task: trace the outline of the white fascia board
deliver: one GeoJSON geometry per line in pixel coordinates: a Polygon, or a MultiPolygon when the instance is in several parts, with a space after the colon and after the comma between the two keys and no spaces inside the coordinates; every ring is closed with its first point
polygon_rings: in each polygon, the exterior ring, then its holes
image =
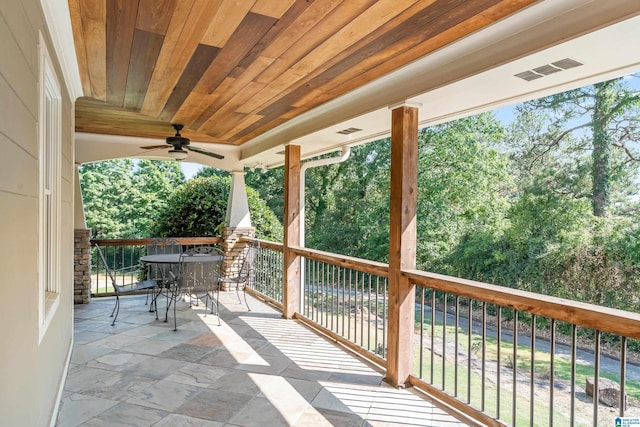
{"type": "Polygon", "coordinates": [[[69,96],[74,103],[77,98],[83,96],[81,81],[78,67],[69,8],[67,0],[40,0],[40,2],[56,56],[61,66],[65,83],[69,96]]]}

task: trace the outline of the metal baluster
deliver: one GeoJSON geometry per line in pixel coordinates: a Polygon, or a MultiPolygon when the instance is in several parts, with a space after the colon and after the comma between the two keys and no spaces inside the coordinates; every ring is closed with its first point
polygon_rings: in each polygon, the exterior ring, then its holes
{"type": "Polygon", "coordinates": [[[371,295],[372,279],[372,275],[369,274],[368,277],[367,303],[368,310],[367,327],[367,332],[368,336],[367,341],[367,347],[370,351],[371,347],[371,334],[372,336],[371,326],[372,322],[371,321],[371,310],[372,312],[371,303],[371,295]]]}
{"type": "Polygon", "coordinates": [[[497,384],[496,391],[496,418],[500,420],[501,387],[501,353],[502,317],[502,307],[497,305],[497,363],[496,380],[497,384]]]}
{"type": "Polygon", "coordinates": [[[458,397],[458,370],[459,358],[458,354],[459,338],[459,299],[460,299],[459,295],[455,295],[455,322],[454,349],[455,347],[454,356],[454,397],[458,397]]]}
{"type": "Polygon", "coordinates": [[[424,336],[424,319],[425,297],[425,293],[426,289],[423,287],[421,287],[421,291],[420,314],[420,337],[419,360],[419,378],[423,379],[423,367],[424,363],[423,360],[424,336]]]}
{"type": "Polygon", "coordinates": [[[513,344],[512,379],[512,425],[516,426],[517,395],[517,353],[518,331],[518,313],[514,308],[513,331],[513,344]]]}
{"type": "Polygon", "coordinates": [[[345,303],[346,283],[346,269],[342,267],[340,267],[342,272],[342,279],[341,283],[342,287],[342,310],[343,312],[341,318],[341,335],[344,336],[345,328],[345,317],[349,315],[345,311],[345,307],[346,307],[345,303]]]}
{"type": "Polygon", "coordinates": [[[593,426],[598,426],[598,416],[599,394],[599,384],[600,362],[600,342],[601,332],[598,330],[596,330],[595,342],[594,365],[594,371],[595,369],[594,378],[593,403],[593,426]]]}
{"type": "MultiPolygon", "coordinates": [[[[306,288],[306,291],[304,291],[304,304],[305,308],[304,312],[307,317],[311,318],[310,307],[310,293],[311,295],[310,289],[308,289],[309,285],[305,283],[302,283],[303,288],[306,288]]],[[[308,278],[310,274],[310,269],[311,267],[309,263],[304,263],[305,277],[308,278]]]]}
{"type": "MultiPolygon", "coordinates": [[[[374,343],[376,351],[375,351],[377,355],[378,353],[378,346],[379,342],[378,337],[378,326],[377,322],[380,317],[379,308],[379,299],[378,301],[379,293],[379,287],[380,277],[376,277],[376,281],[375,282],[376,286],[375,297],[375,305],[376,317],[375,334],[374,343]]],[[[382,354],[378,354],[382,357],[383,357],[384,351],[382,351],[382,354]]]]}
{"type": "Polygon", "coordinates": [[[549,415],[549,426],[553,427],[554,419],[554,400],[555,378],[555,364],[556,332],[556,320],[551,318],[551,322],[550,351],[550,380],[549,415]]]}
{"type": "Polygon", "coordinates": [[[386,360],[386,346],[388,321],[387,316],[388,318],[388,280],[386,277],[383,281],[383,321],[383,353],[386,360]]]}
{"type": "Polygon", "coordinates": [[[430,384],[434,385],[434,359],[435,329],[435,318],[436,290],[431,288],[431,321],[430,340],[431,338],[430,345],[431,354],[430,363],[430,384]]]}
{"type": "Polygon", "coordinates": [[[313,297],[312,310],[314,312],[313,319],[318,323],[319,309],[318,304],[319,292],[317,276],[318,265],[318,261],[313,261],[313,264],[311,280],[309,281],[312,287],[312,293],[313,297]]]}
{"type": "Polygon", "coordinates": [[[534,427],[535,414],[534,410],[535,396],[535,360],[536,342],[536,315],[532,314],[531,319],[531,327],[530,348],[531,352],[530,361],[530,420],[530,426],[534,427]]]}
{"type": "Polygon", "coordinates": [[[468,300],[468,345],[467,352],[468,350],[467,359],[467,403],[471,405],[471,366],[472,344],[472,308],[473,302],[470,297],[468,300]]]}
{"type": "Polygon", "coordinates": [[[445,373],[446,369],[446,327],[447,323],[446,319],[447,313],[447,293],[443,291],[443,318],[442,327],[443,331],[442,340],[443,340],[442,345],[442,390],[446,390],[446,385],[445,383],[446,377],[445,373]]]}
{"type": "Polygon", "coordinates": [[[319,302],[318,301],[319,319],[319,324],[326,326],[326,317],[325,312],[326,314],[325,302],[326,298],[325,273],[326,263],[319,263],[319,276],[320,282],[319,284],[322,290],[322,291],[318,298],[319,302]]]}
{"type": "Polygon", "coordinates": [[[331,326],[330,330],[335,331],[334,327],[335,327],[334,321],[336,317],[338,311],[337,306],[338,298],[336,282],[336,266],[332,264],[331,277],[331,326]]]}
{"type": "Polygon", "coordinates": [[[577,328],[575,324],[572,324],[572,334],[571,339],[572,343],[571,348],[571,395],[570,418],[570,426],[573,427],[575,424],[575,401],[576,379],[576,370],[577,338],[577,328]]]}
{"type": "Polygon", "coordinates": [[[626,390],[625,392],[626,384],[626,370],[627,348],[627,338],[623,336],[621,338],[620,367],[620,389],[619,416],[624,418],[626,409],[626,390]]]}
{"type": "Polygon", "coordinates": [[[481,342],[482,346],[481,355],[482,364],[481,369],[481,410],[485,412],[486,386],[486,319],[487,315],[486,306],[486,302],[482,301],[482,317],[481,342]]]}
{"type": "Polygon", "coordinates": [[[349,269],[348,290],[348,315],[347,322],[348,326],[347,333],[347,338],[350,342],[351,340],[351,315],[352,303],[351,299],[352,293],[352,280],[353,270],[349,269]]]}
{"type": "MultiPolygon", "coordinates": [[[[365,278],[364,277],[364,273],[361,273],[361,280],[358,281],[362,284],[361,288],[360,299],[360,329],[361,333],[360,340],[360,347],[364,347],[364,315],[363,311],[364,307],[364,282],[365,278]]],[[[356,286],[359,285],[357,281],[356,286]]]]}

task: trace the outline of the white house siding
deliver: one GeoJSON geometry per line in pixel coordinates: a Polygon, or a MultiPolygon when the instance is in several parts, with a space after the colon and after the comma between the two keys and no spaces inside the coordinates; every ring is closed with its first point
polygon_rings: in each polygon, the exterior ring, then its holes
{"type": "Polygon", "coordinates": [[[72,342],[73,260],[73,110],[38,0],[0,0],[0,268],[0,426],[48,426],[51,422],[72,342]],[[38,202],[39,186],[38,133],[37,126],[39,106],[38,85],[39,67],[38,50],[39,30],[44,35],[62,87],[62,183],[61,283],[60,304],[44,336],[40,340],[38,308],[38,202]]]}

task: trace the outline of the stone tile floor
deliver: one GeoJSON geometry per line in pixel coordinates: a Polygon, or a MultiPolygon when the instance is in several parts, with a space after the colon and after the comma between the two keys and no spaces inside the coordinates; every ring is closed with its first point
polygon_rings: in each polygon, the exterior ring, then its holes
{"type": "Polygon", "coordinates": [[[121,299],[121,310],[116,325],[112,327],[110,315],[114,302],[112,298],[93,299],[89,305],[75,305],[75,343],[57,422],[60,427],[85,426],[355,426],[390,426],[394,425],[453,426],[465,425],[410,390],[396,390],[382,381],[382,374],[297,322],[282,319],[281,313],[257,300],[250,298],[251,311],[238,302],[235,292],[221,294],[221,326],[215,315],[205,315],[203,306],[191,307],[184,301],[179,302],[177,308],[178,331],[173,331],[173,323],[155,319],[144,304],[145,297],[132,296],[121,299]]]}

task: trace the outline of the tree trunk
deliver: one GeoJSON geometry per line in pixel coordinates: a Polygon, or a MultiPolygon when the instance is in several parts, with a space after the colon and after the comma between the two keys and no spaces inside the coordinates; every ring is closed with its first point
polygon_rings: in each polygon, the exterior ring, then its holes
{"type": "Polygon", "coordinates": [[[615,95],[610,82],[604,82],[595,85],[594,109],[592,122],[593,126],[592,179],[593,177],[592,194],[592,209],[595,216],[603,217],[607,216],[609,206],[611,171],[610,158],[612,147],[607,127],[610,119],[610,115],[615,99],[615,95]]]}

